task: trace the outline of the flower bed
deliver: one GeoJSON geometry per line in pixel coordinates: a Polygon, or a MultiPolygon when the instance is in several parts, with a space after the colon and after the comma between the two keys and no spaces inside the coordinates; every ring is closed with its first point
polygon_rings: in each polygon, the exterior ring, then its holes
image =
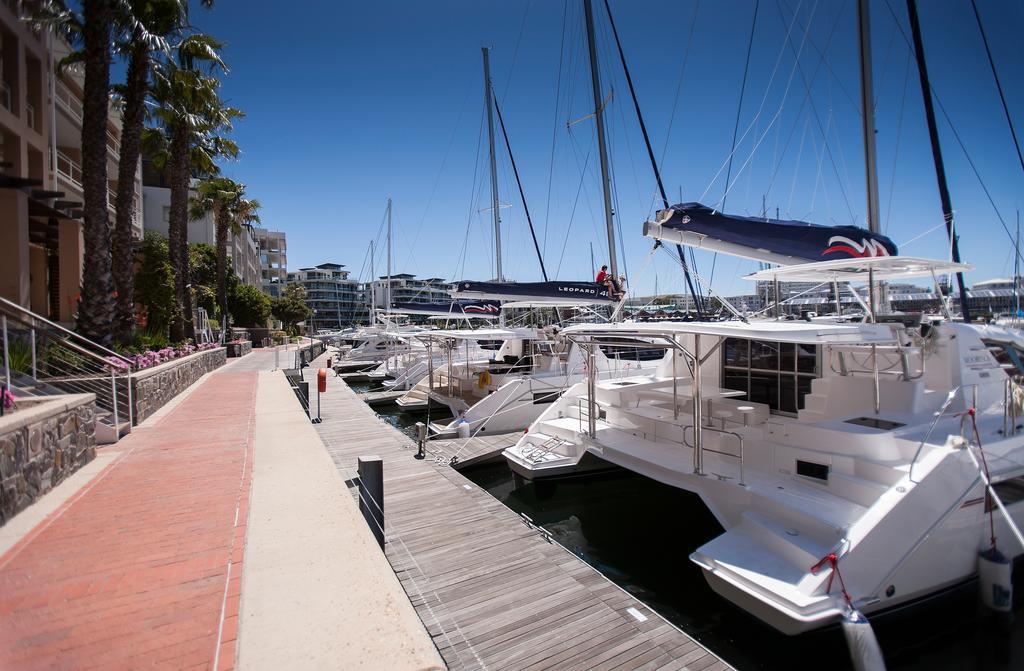
{"type": "Polygon", "coordinates": [[[173,398],[205,374],[223,365],[226,361],[226,348],[208,346],[190,355],[169,360],[145,370],[131,374],[131,381],[135,424],[140,423],[173,398]]]}
{"type": "Polygon", "coordinates": [[[129,366],[125,359],[131,362],[131,367],[135,370],[142,370],[191,355],[197,352],[212,350],[218,348],[217,343],[204,343],[197,345],[187,344],[178,348],[167,347],[159,350],[150,350],[142,353],[125,355],[123,359],[116,357],[107,357],[107,361],[113,366],[120,368],[128,368],[129,366]]]}

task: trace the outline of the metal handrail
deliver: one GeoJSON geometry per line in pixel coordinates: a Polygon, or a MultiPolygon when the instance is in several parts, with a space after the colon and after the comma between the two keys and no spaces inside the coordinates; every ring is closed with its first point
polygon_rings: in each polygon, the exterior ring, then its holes
{"type": "MultiPolygon", "coordinates": [[[[40,322],[50,329],[55,330],[64,335],[77,340],[91,347],[101,351],[107,356],[119,359],[131,369],[134,364],[131,360],[116,352],[92,341],[87,338],[41,316],[7,299],[0,297],[0,312],[14,313],[13,316],[21,321],[28,319],[40,322]]],[[[83,352],[89,356],[102,360],[109,364],[104,358],[80,345],[83,352]]],[[[33,324],[25,324],[31,327],[36,328],[33,324]]]]}
{"type": "MultiPolygon", "coordinates": [[[[701,452],[710,452],[738,459],[740,471],[739,480],[739,485],[745,487],[744,466],[744,445],[743,436],[737,432],[716,428],[712,426],[704,426],[701,431],[709,431],[720,434],[731,435],[737,439],[739,446],[739,455],[732,453],[705,447],[702,444],[700,448],[701,452]]],[[[683,444],[694,449],[697,449],[686,440],[686,433],[687,429],[693,430],[695,428],[691,425],[683,425],[683,444]]]]}

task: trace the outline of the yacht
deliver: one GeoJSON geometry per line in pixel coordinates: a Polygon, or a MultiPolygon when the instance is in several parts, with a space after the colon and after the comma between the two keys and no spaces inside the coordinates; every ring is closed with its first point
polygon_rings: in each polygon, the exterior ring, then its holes
{"type": "MultiPolygon", "coordinates": [[[[559,476],[597,467],[620,467],[697,494],[726,531],[702,544],[690,557],[716,592],[786,634],[797,634],[836,622],[847,607],[835,574],[839,572],[854,607],[867,614],[902,606],[975,578],[979,551],[990,546],[990,519],[1003,552],[1019,557],[1024,550],[1011,534],[1024,518],[1024,443],[1020,389],[1013,379],[1023,372],[1008,353],[1019,345],[988,326],[871,312],[864,323],[789,320],[635,323],[572,326],[562,333],[593,357],[599,342],[644,339],[663,348],[665,355],[653,372],[602,380],[590,375],[549,406],[505,457],[515,473],[530,479],[559,476]],[[986,478],[1008,513],[1003,516],[986,504],[986,478]]],[[[901,257],[881,257],[777,267],[755,273],[751,278],[812,281],[887,280],[955,272],[969,266],[901,257]]]]}

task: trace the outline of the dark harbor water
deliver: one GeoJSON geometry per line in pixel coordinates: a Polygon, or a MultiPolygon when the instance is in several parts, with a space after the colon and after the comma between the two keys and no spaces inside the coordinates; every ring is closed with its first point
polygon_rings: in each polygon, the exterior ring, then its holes
{"type": "MultiPolygon", "coordinates": [[[[534,483],[515,477],[502,461],[464,469],[463,474],[514,511],[525,514],[552,534],[555,540],[739,669],[852,669],[844,637],[838,627],[797,637],[784,636],[717,596],[707,585],[698,567],[687,558],[691,552],[723,530],[696,496],[623,470],[592,476],[534,483]]],[[[1024,569],[1015,571],[1016,622],[1008,628],[983,615],[977,605],[977,589],[975,584],[906,611],[871,618],[890,670],[997,670],[1024,669],[1024,612],[1020,609],[1024,590],[1024,569]]],[[[381,418],[414,437],[416,421],[426,421],[426,413],[403,413],[396,406],[377,409],[381,418]]],[[[375,384],[351,384],[355,391],[375,390],[375,384]]],[[[430,421],[443,418],[435,411],[431,411],[430,421]]]]}
{"type": "MultiPolygon", "coordinates": [[[[417,421],[427,423],[431,421],[452,420],[452,414],[446,410],[439,410],[435,407],[430,410],[429,414],[425,411],[407,412],[403,411],[396,405],[377,408],[376,411],[383,420],[394,426],[412,438],[416,438],[416,432],[415,425],[417,421]]],[[[385,388],[374,382],[367,382],[363,383],[349,383],[350,388],[357,393],[372,391],[381,391],[385,388]]]]}

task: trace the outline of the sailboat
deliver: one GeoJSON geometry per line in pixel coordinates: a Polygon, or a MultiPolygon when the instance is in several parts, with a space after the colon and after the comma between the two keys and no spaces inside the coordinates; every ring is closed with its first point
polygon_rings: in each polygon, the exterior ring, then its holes
{"type": "MultiPolygon", "coordinates": [[[[644,338],[665,353],[652,373],[603,381],[591,374],[548,407],[517,444],[503,453],[512,471],[530,479],[556,477],[596,468],[619,467],[697,494],[724,529],[690,555],[716,593],[787,635],[833,625],[853,609],[870,614],[902,608],[976,579],[989,556],[1024,556],[1024,437],[1021,345],[985,326],[955,320],[945,304],[942,316],[888,314],[884,304],[883,282],[963,273],[973,267],[960,262],[899,256],[897,247],[874,229],[821,227],[799,222],[744,220],[691,202],[664,209],[644,225],[645,236],[779,265],[747,275],[752,282],[802,281],[844,286],[866,285],[864,321],[749,319],[712,323],[638,323],[572,326],[562,334],[592,356],[601,343],[644,338]]],[[[865,120],[870,221],[877,222],[877,188],[872,188],[873,130],[865,120]]],[[[983,599],[998,609],[1009,609],[1009,585],[984,579],[983,599]]],[[[865,2],[861,2],[862,46],[867,44],[865,2]]],[[[873,109],[869,94],[863,109],[873,109]]]]}

